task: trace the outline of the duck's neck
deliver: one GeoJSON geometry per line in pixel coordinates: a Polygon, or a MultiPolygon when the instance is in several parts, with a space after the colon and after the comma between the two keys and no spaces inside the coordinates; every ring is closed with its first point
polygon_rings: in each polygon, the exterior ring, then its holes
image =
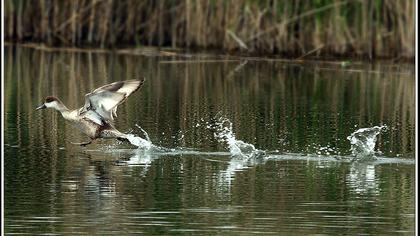
{"type": "Polygon", "coordinates": [[[60,100],[58,103],[57,101],[57,105],[53,108],[55,109],[61,113],[62,114],[68,112],[69,110],[60,100]]]}

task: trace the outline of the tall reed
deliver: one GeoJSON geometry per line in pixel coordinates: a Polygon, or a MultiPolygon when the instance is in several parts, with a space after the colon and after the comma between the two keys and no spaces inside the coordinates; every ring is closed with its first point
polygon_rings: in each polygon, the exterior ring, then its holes
{"type": "Polygon", "coordinates": [[[313,55],[336,56],[355,56],[399,58],[413,58],[415,37],[415,0],[377,0],[373,1],[343,0],[293,1],[283,0],[184,0],[164,1],[144,0],[140,1],[128,0],[5,0],[5,40],[23,42],[29,41],[40,42],[55,46],[98,47],[121,47],[146,45],[196,49],[216,49],[228,52],[239,52],[261,54],[280,54],[292,56],[313,55]]]}

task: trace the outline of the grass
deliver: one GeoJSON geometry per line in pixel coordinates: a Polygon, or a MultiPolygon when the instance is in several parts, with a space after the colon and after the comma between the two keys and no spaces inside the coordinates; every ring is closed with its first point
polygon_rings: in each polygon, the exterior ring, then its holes
{"type": "Polygon", "coordinates": [[[160,46],[191,49],[216,49],[229,53],[266,54],[278,54],[298,58],[304,56],[347,56],[372,58],[414,58],[415,36],[415,0],[377,0],[373,1],[347,0],[290,1],[286,0],[241,0],[231,1],[225,0],[175,1],[95,0],[5,0],[5,39],[10,42],[40,42],[50,46],[95,47],[107,48],[139,46],[160,46]]]}

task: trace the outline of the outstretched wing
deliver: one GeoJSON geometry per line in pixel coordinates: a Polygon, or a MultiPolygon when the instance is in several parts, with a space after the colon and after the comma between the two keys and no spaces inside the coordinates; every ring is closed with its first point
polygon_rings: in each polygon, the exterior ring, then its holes
{"type": "Polygon", "coordinates": [[[85,95],[85,105],[80,109],[80,114],[84,113],[88,111],[94,111],[105,119],[111,121],[116,117],[117,106],[124,102],[128,96],[137,90],[141,87],[145,80],[144,78],[141,80],[131,80],[115,82],[101,87],[96,89],[92,92],[85,95]]]}

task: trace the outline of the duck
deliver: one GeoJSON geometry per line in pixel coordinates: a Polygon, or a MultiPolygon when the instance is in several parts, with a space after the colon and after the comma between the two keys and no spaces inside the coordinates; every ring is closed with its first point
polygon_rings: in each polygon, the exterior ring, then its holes
{"type": "Polygon", "coordinates": [[[121,141],[129,141],[126,134],[119,131],[114,127],[113,122],[117,115],[117,107],[121,104],[133,93],[141,88],[145,81],[144,77],[140,80],[127,80],[114,82],[100,87],[85,95],[85,103],[81,108],[75,109],[68,109],[61,100],[55,96],[47,96],[44,101],[40,106],[37,106],[35,110],[40,110],[50,108],[56,110],[61,113],[62,117],[76,127],[83,133],[88,136],[89,140],[85,142],[77,143],[70,142],[76,145],[85,146],[90,144],[97,139],[117,139],[121,141]]]}

